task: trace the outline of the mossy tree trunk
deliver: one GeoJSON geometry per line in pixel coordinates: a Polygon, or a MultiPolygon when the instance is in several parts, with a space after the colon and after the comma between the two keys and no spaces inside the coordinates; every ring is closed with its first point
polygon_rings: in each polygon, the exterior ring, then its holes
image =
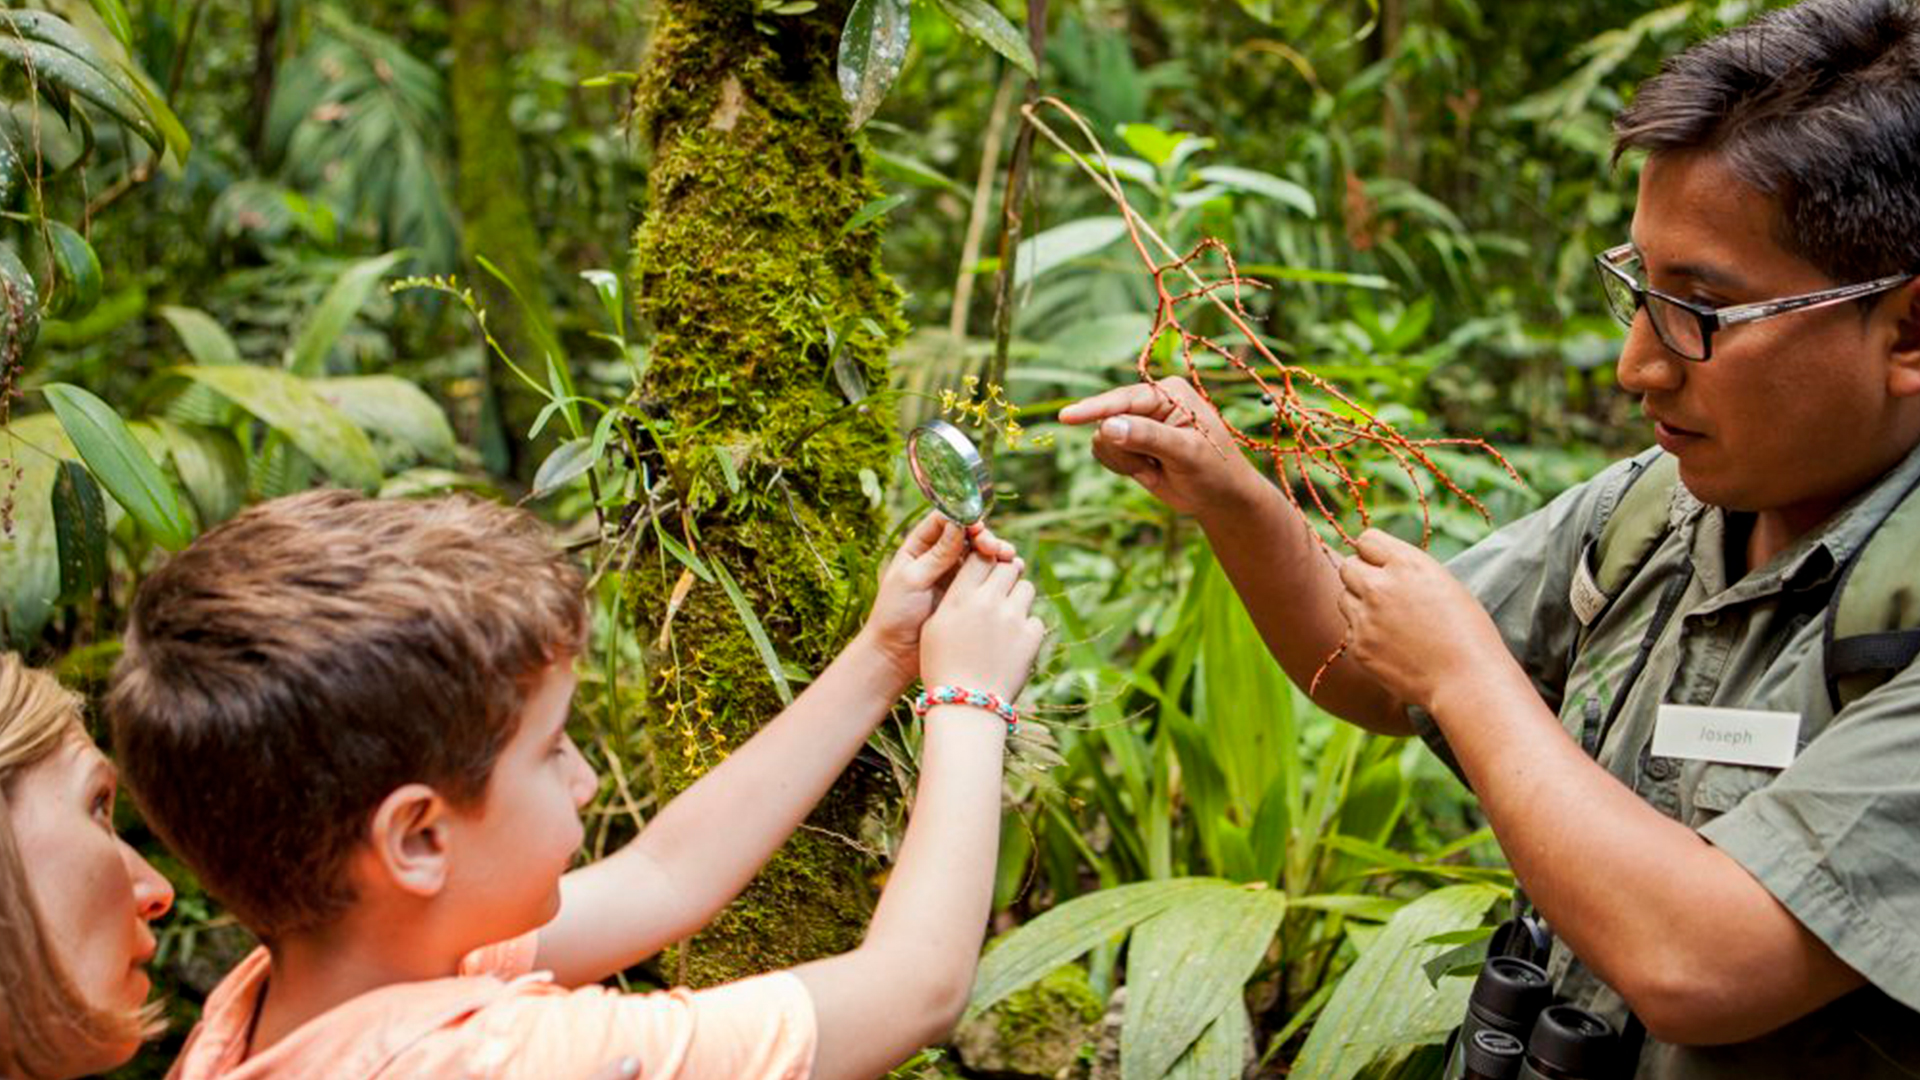
{"type": "MultiPolygon", "coordinates": [[[[756,30],[753,0],[661,0],[638,91],[639,124],[652,149],[646,214],[637,239],[632,277],[637,311],[652,332],[650,362],[637,399],[672,430],[662,436],[663,466],[681,506],[662,523],[736,580],[781,657],[812,672],[824,667],[854,628],[886,526],[876,496],[899,442],[890,406],[860,398],[862,386],[885,391],[887,353],[903,332],[898,291],[880,270],[878,228],[843,229],[862,206],[879,197],[836,86],[834,60],[846,3],[830,1],[808,16],[769,16],[775,35],[756,30]]],[[[648,723],[661,796],[682,791],[781,708],[771,676],[722,585],[695,580],[681,607],[668,609],[685,569],[671,558],[649,556],[628,581],[637,634],[656,647],[670,622],[670,641],[650,654],[648,723]]],[[[856,766],[736,904],[677,955],[667,974],[699,986],[850,949],[857,944],[871,908],[873,860],[855,845],[883,796],[879,774],[856,766]]]]}
{"type": "MultiPolygon", "coordinates": [[[[454,57],[449,90],[454,115],[457,165],[455,186],[468,274],[498,340],[521,367],[541,378],[546,366],[536,326],[550,339],[552,322],[545,299],[541,242],[532,217],[521,145],[509,115],[512,87],[513,32],[521,5],[510,0],[447,0],[454,57]],[[482,255],[516,282],[525,306],[477,262],[482,255]]],[[[521,440],[539,413],[544,400],[524,386],[491,354],[482,356],[486,374],[479,445],[493,470],[530,478],[534,464],[521,440]]]]}

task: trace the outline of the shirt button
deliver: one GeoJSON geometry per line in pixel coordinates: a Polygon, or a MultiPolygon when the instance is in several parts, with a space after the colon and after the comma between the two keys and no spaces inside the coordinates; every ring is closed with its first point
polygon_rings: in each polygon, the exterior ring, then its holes
{"type": "Polygon", "coordinates": [[[1659,782],[1664,782],[1673,778],[1677,771],[1677,765],[1675,761],[1666,757],[1653,756],[1648,758],[1644,766],[1644,772],[1649,779],[1659,782]]]}

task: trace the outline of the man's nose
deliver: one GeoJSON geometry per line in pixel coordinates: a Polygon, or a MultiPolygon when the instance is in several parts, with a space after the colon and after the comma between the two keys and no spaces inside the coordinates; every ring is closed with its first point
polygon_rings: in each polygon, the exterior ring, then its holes
{"type": "Polygon", "coordinates": [[[1666,346],[1653,326],[1650,313],[1643,307],[1636,313],[1616,364],[1616,381],[1622,389],[1637,395],[1677,390],[1684,382],[1684,360],[1666,346]]]}

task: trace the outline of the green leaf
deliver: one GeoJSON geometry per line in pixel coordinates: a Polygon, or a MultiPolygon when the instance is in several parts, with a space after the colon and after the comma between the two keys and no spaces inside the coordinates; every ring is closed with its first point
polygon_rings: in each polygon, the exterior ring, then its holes
{"type": "Polygon", "coordinates": [[[1194,1044],[1166,1075],[1167,1080],[1215,1080],[1243,1075],[1250,1035],[1247,1014],[1242,1002],[1236,997],[1205,1030],[1194,1044]]]}
{"type": "Polygon", "coordinates": [[[1427,1042],[1459,1023],[1472,982],[1462,978],[1444,979],[1438,988],[1428,985],[1421,966],[1444,950],[1445,946],[1421,944],[1435,935],[1478,925],[1489,907],[1505,893],[1488,885],[1458,885],[1432,891],[1402,908],[1345,974],[1312,1029],[1289,1075],[1297,1080],[1350,1080],[1386,1052],[1390,1057],[1427,1042]]]}
{"type": "Polygon", "coordinates": [[[1121,218],[1113,216],[1097,216],[1075,220],[1047,230],[1022,241],[1017,251],[1016,286],[1023,286],[1040,276],[1074,260],[1094,254],[1127,234],[1126,222],[1121,218]]]}
{"type": "Polygon", "coordinates": [[[1391,280],[1381,276],[1292,266],[1270,263],[1242,263],[1238,268],[1242,276],[1316,284],[1329,284],[1380,291],[1391,291],[1397,287],[1391,280]]]}
{"type": "Polygon", "coordinates": [[[90,0],[92,7],[122,46],[131,52],[133,47],[131,21],[121,0],[90,0]]]}
{"type": "Polygon", "coordinates": [[[1317,204],[1312,194],[1299,184],[1265,172],[1228,165],[1217,165],[1200,168],[1195,175],[1202,181],[1262,196],[1298,211],[1309,219],[1318,217],[1317,204]]]}
{"type": "Polygon", "coordinates": [[[1223,887],[1193,896],[1141,923],[1134,931],[1128,955],[1126,1020],[1121,1033],[1121,1080],[1159,1080],[1214,1021],[1229,1010],[1240,1011],[1243,986],[1259,966],[1286,910],[1286,896],[1272,890],[1223,887]]]}
{"type": "Polygon", "coordinates": [[[326,402],[308,381],[280,370],[249,365],[230,366],[193,366],[176,369],[177,373],[212,388],[279,433],[339,483],[363,490],[373,490],[381,480],[380,460],[367,436],[338,410],[326,402]]]}
{"type": "Polygon", "coordinates": [[[700,579],[710,584],[716,583],[716,578],[705,562],[679,542],[673,539],[655,517],[654,526],[656,535],[665,550],[700,579]]]}
{"type": "Polygon", "coordinates": [[[62,318],[75,318],[85,315],[99,303],[103,284],[103,273],[94,249],[76,230],[58,220],[45,220],[55,274],[55,282],[50,298],[49,313],[62,318]]]}
{"type": "Polygon", "coordinates": [[[179,550],[192,540],[194,525],[161,469],[138,443],[124,421],[108,404],[84,389],[64,383],[52,383],[42,389],[78,453],[99,482],[138,523],[142,531],[169,550],[179,550]]]}
{"type": "Polygon", "coordinates": [[[580,277],[591,284],[599,297],[610,324],[618,336],[624,338],[626,333],[625,320],[625,307],[622,282],[618,274],[602,269],[588,269],[580,272],[580,277]]]}
{"type": "Polygon", "coordinates": [[[237,346],[222,326],[208,314],[196,308],[177,306],[161,306],[157,313],[165,319],[180,338],[193,360],[199,365],[229,365],[241,363],[242,359],[237,346]]]}
{"type": "Polygon", "coordinates": [[[192,143],[189,133],[160,93],[139,70],[123,62],[115,62],[144,108],[147,117],[157,129],[163,141],[177,162],[184,164],[190,154],[192,143]]]}
{"type": "Polygon", "coordinates": [[[376,284],[398,262],[410,256],[403,249],[358,262],[344,271],[329,289],[302,327],[291,350],[286,366],[293,374],[311,377],[325,374],[327,355],[366,302],[376,284]]]}
{"type": "Polygon", "coordinates": [[[0,634],[0,640],[20,649],[28,648],[54,610],[61,586],[58,541],[52,513],[52,491],[61,459],[72,457],[75,452],[56,415],[44,413],[15,419],[10,426],[0,428],[0,467],[17,466],[21,471],[13,487],[12,524],[10,530],[0,530],[0,634]]]}
{"type": "Polygon", "coordinates": [[[0,55],[32,69],[38,78],[95,104],[150,145],[156,153],[162,152],[167,142],[147,114],[133,83],[119,67],[105,60],[66,22],[46,12],[16,10],[0,12],[0,55]]]}
{"type": "Polygon", "coordinates": [[[0,365],[15,363],[31,348],[40,327],[39,293],[33,277],[10,244],[0,243],[0,365]]]}
{"type": "Polygon", "coordinates": [[[73,603],[91,595],[107,580],[107,528],[104,500],[97,484],[84,466],[77,461],[61,460],[52,494],[52,511],[57,541],[60,572],[60,603],[73,603]]]}
{"type": "Polygon", "coordinates": [[[312,384],[317,393],[376,441],[376,450],[382,450],[383,471],[396,472],[414,463],[414,458],[430,464],[451,465],[456,455],[456,438],[442,408],[423,390],[412,381],[392,376],[361,376],[314,380],[312,384]]]}
{"type": "Polygon", "coordinates": [[[1087,894],[1057,906],[1008,934],[984,957],[978,969],[967,1012],[972,1017],[1065,964],[1195,894],[1238,886],[1218,878],[1180,878],[1139,882],[1087,894]]]}
{"type": "Polygon", "coordinates": [[[936,4],[956,26],[997,52],[1031,78],[1038,78],[1038,66],[1028,41],[988,0],[935,0],[936,4]]]}
{"type": "Polygon", "coordinates": [[[591,470],[596,462],[591,439],[583,436],[561,443],[539,466],[534,479],[532,496],[537,498],[549,494],[591,470]]]}
{"type": "MultiPolygon", "coordinates": [[[[245,452],[229,431],[178,423],[164,417],[155,417],[147,421],[161,436],[174,471],[194,508],[202,531],[239,512],[246,500],[248,480],[245,452]]],[[[215,392],[199,385],[191,388],[211,395],[215,392]]]]}
{"type": "Polygon", "coordinates": [[[907,196],[895,194],[865,204],[839,229],[838,236],[844,236],[884,216],[905,202],[907,196]]]}
{"type": "Polygon", "coordinates": [[[837,80],[850,112],[850,126],[857,130],[874,114],[904,66],[911,34],[910,6],[907,0],[855,0],[841,36],[837,65],[837,80]]]}
{"type": "Polygon", "coordinates": [[[1194,138],[1189,132],[1170,132],[1153,125],[1141,123],[1129,123],[1119,126],[1119,134],[1129,147],[1156,168],[1163,167],[1170,163],[1183,144],[1194,138]]]}
{"type": "Polygon", "coordinates": [[[716,561],[709,564],[715,576],[734,607],[770,676],[783,705],[792,704],[792,693],[786,673],[770,638],[741,589],[723,565],[716,561]]]}
{"type": "Polygon", "coordinates": [[[938,189],[954,195],[964,203],[972,203],[972,192],[926,163],[903,155],[893,153],[876,147],[869,152],[877,175],[900,180],[920,186],[938,189]]]}

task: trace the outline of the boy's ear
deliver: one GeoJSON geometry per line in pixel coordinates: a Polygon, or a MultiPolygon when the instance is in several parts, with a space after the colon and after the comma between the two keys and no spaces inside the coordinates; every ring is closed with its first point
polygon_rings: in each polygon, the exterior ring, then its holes
{"type": "Polygon", "coordinates": [[[1895,397],[1920,397],[1920,281],[1914,281],[1895,291],[1890,302],[1896,305],[1896,320],[1888,370],[1888,390],[1895,397]]]}
{"type": "Polygon", "coordinates": [[[422,898],[436,897],[445,886],[449,873],[448,803],[433,787],[414,782],[393,790],[377,807],[370,822],[369,837],[372,867],[393,887],[422,898]]]}

